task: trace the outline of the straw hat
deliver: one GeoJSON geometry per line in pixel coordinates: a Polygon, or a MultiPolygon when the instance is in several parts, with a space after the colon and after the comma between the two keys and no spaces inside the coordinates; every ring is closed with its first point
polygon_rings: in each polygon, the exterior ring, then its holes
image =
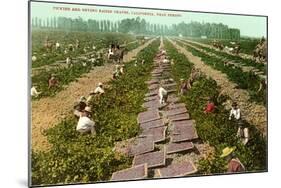
{"type": "Polygon", "coordinates": [[[92,112],[91,107],[87,106],[86,106],[84,110],[85,111],[91,113],[92,112]]]}
{"type": "Polygon", "coordinates": [[[100,81],[98,84],[98,86],[102,86],[103,85],[100,81]]]}
{"type": "Polygon", "coordinates": [[[231,154],[236,148],[237,147],[227,147],[222,150],[222,155],[219,157],[223,158],[231,154]]]}

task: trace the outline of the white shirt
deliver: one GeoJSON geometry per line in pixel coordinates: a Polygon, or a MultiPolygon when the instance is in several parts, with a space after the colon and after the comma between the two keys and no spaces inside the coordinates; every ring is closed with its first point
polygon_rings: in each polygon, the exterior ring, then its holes
{"type": "Polygon", "coordinates": [[[114,54],[112,50],[113,49],[109,49],[109,55],[113,55],[114,54]]]}
{"type": "Polygon", "coordinates": [[[163,98],[164,95],[167,95],[167,91],[162,87],[160,87],[159,90],[158,94],[160,98],[163,98]]]}
{"type": "Polygon", "coordinates": [[[41,92],[38,92],[34,86],[31,88],[31,96],[33,96],[37,97],[41,92]]]}
{"type": "Polygon", "coordinates": [[[104,90],[99,86],[95,89],[94,93],[104,93],[104,90]]]}
{"type": "Polygon", "coordinates": [[[32,56],[32,61],[36,61],[37,59],[37,57],[36,56],[32,56]]]}
{"type": "Polygon", "coordinates": [[[240,119],[240,109],[239,108],[237,109],[232,108],[230,112],[229,120],[230,118],[231,120],[232,116],[236,119],[238,119],[236,120],[240,119]]]}
{"type": "Polygon", "coordinates": [[[85,116],[81,117],[80,117],[77,125],[76,130],[83,130],[88,129],[95,126],[95,122],[93,121],[89,118],[85,116]]]}
{"type": "Polygon", "coordinates": [[[170,61],[168,59],[164,59],[163,62],[164,63],[168,63],[170,61]]]}
{"type": "Polygon", "coordinates": [[[70,64],[71,62],[70,58],[68,57],[66,60],[66,64],[70,64]]]}

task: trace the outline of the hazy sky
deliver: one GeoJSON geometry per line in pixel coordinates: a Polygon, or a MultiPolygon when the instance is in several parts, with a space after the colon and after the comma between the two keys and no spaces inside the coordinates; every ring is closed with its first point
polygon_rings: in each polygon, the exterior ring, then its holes
{"type": "Polygon", "coordinates": [[[85,5],[67,4],[57,3],[35,2],[31,2],[31,17],[37,17],[44,18],[56,16],[62,16],[67,17],[76,18],[80,17],[86,20],[89,19],[101,19],[115,21],[130,18],[140,17],[151,23],[168,24],[166,25],[176,24],[182,22],[188,23],[192,21],[215,23],[222,23],[227,25],[232,28],[237,28],[241,30],[241,35],[246,36],[257,37],[266,36],[266,17],[247,16],[235,15],[212,14],[210,13],[185,12],[175,11],[158,10],[144,9],[135,9],[115,7],[94,6],[90,5],[85,5]],[[113,12],[110,13],[105,13],[99,12],[101,10],[106,11],[108,10],[113,12]],[[118,14],[113,11],[124,11],[127,13],[118,14]],[[65,10],[59,10],[56,8],[68,8],[65,10]],[[160,16],[156,14],[166,14],[166,16],[160,16]],[[176,16],[168,16],[168,14],[176,14],[176,16]],[[75,10],[72,8],[80,8],[75,10]],[[145,16],[143,13],[149,14],[145,16]]]}

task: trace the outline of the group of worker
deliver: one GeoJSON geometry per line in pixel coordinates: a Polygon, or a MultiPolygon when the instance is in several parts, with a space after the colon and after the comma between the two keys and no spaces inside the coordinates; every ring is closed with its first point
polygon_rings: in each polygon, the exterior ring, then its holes
{"type": "Polygon", "coordinates": [[[90,133],[93,135],[97,134],[96,133],[95,123],[92,119],[91,114],[92,114],[92,110],[90,106],[92,100],[96,97],[98,98],[99,97],[105,93],[103,86],[104,85],[100,82],[95,89],[90,92],[88,98],[81,96],[79,100],[75,105],[74,103],[74,109],[73,113],[76,118],[79,118],[76,128],[77,131],[81,133],[90,133]]]}
{"type": "MultiPolygon", "coordinates": [[[[245,145],[248,143],[249,139],[249,129],[243,121],[242,122],[241,115],[241,111],[236,102],[233,102],[228,119],[232,121],[236,124],[238,128],[236,136],[239,138],[241,143],[245,145]]],[[[222,153],[221,157],[225,157],[228,163],[228,172],[241,172],[245,171],[245,167],[244,166],[239,159],[235,156],[234,151],[237,148],[233,147],[226,147],[222,152],[222,153]]],[[[216,107],[215,106],[214,101],[213,103],[210,97],[209,97],[206,105],[204,108],[204,113],[208,114],[209,113],[214,113],[216,107]]]]}
{"type": "MultiPolygon", "coordinates": [[[[238,127],[237,134],[236,136],[240,139],[241,143],[245,145],[248,143],[249,139],[249,131],[248,127],[244,124],[241,118],[241,111],[236,102],[233,102],[232,107],[230,111],[228,119],[235,122],[235,123],[238,127]]],[[[235,155],[234,151],[235,151],[236,147],[227,147],[223,149],[221,157],[226,159],[228,163],[228,168],[227,172],[241,172],[245,171],[245,167],[244,166],[241,162],[235,155]]],[[[180,94],[184,95],[185,94],[190,90],[195,80],[199,77],[200,77],[201,72],[197,69],[193,68],[191,71],[189,79],[185,80],[181,78],[180,89],[180,94]]],[[[159,102],[161,105],[165,105],[168,97],[168,91],[163,87],[163,83],[161,80],[158,91],[159,102]]],[[[207,103],[203,110],[205,114],[210,114],[215,112],[216,107],[214,103],[210,97],[207,98],[207,103]]],[[[166,55],[163,60],[159,62],[162,64],[165,60],[165,62],[169,62],[169,61],[166,55]]],[[[159,53],[158,57],[162,56],[166,52],[163,50],[159,53]]]]}
{"type": "MultiPolygon", "coordinates": [[[[49,76],[48,85],[48,89],[50,90],[54,90],[58,88],[59,86],[59,82],[55,74],[51,74],[50,78],[49,76]]],[[[38,91],[38,86],[37,84],[33,84],[32,88],[31,89],[31,96],[35,98],[39,97],[42,93],[43,92],[38,91]]]]}

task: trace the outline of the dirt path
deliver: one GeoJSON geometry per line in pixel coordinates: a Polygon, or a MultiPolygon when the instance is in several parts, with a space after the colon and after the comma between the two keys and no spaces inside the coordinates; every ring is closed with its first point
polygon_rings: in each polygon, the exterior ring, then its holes
{"type": "MultiPolygon", "coordinates": [[[[204,63],[199,57],[195,56],[193,56],[191,52],[188,51],[184,48],[178,45],[174,42],[169,39],[168,39],[175,47],[177,49],[182,53],[193,63],[195,67],[199,69],[208,76],[215,80],[220,87],[222,88],[223,92],[223,94],[227,95],[234,101],[236,101],[241,109],[244,118],[250,123],[254,125],[265,135],[267,131],[267,111],[265,107],[261,105],[259,105],[255,103],[249,102],[250,97],[248,92],[242,89],[236,89],[236,84],[228,80],[227,75],[222,73],[219,71],[215,70],[209,66],[204,63]]],[[[226,104],[226,108],[230,106],[230,104],[226,104]]]]}
{"type": "MultiPolygon", "coordinates": [[[[238,63],[239,62],[232,62],[228,61],[228,64],[232,64],[234,66],[241,68],[243,72],[253,72],[258,76],[263,79],[266,79],[266,75],[265,77],[264,72],[262,72],[254,67],[250,66],[243,65],[238,63]]],[[[221,60],[224,60],[225,58],[221,56],[217,55],[214,53],[208,52],[195,46],[188,42],[181,40],[177,40],[177,41],[197,50],[207,55],[217,58],[221,60]]]]}
{"type": "MultiPolygon", "coordinates": [[[[222,51],[218,50],[219,49],[213,47],[213,46],[206,44],[191,40],[185,39],[184,40],[191,43],[197,44],[201,46],[216,50],[217,51],[222,52],[222,51]]],[[[244,59],[247,59],[254,60],[254,57],[251,55],[243,53],[240,53],[237,55],[236,56],[240,57],[244,59]]],[[[235,56],[236,55],[228,52],[224,51],[223,52],[225,53],[230,55],[234,55],[235,56]]]]}
{"type": "MultiPolygon", "coordinates": [[[[74,102],[78,100],[80,96],[88,96],[89,92],[95,88],[99,81],[104,83],[108,81],[112,78],[112,73],[114,66],[113,64],[107,64],[103,66],[97,67],[95,69],[79,78],[77,82],[71,82],[66,89],[58,93],[55,97],[51,97],[43,98],[37,101],[32,101],[32,110],[31,108],[32,116],[32,148],[35,150],[45,150],[51,147],[47,140],[45,136],[42,135],[42,131],[53,126],[61,121],[65,116],[71,115],[74,102]]],[[[124,62],[127,62],[133,59],[137,54],[140,51],[149,45],[155,39],[152,39],[143,45],[127,53],[124,57],[124,62]]]]}

